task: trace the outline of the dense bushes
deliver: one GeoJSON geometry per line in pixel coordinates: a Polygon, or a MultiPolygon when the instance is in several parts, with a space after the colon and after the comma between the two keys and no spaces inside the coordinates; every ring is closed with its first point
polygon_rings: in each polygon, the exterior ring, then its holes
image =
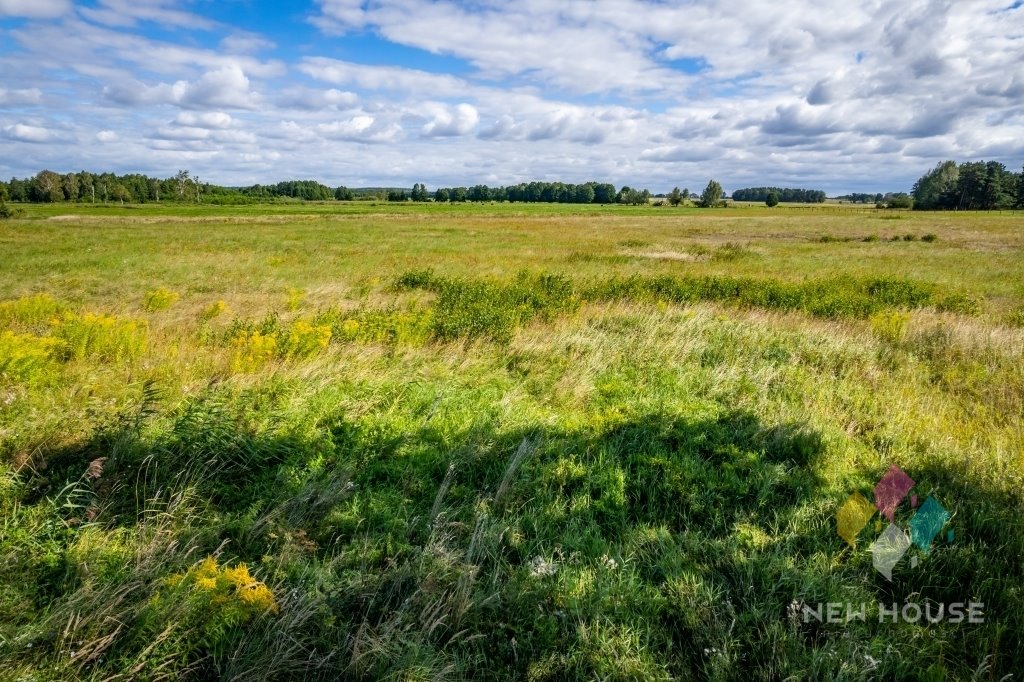
{"type": "Polygon", "coordinates": [[[400,289],[424,289],[438,293],[434,309],[433,332],[437,338],[487,337],[497,340],[506,340],[515,328],[535,318],[548,319],[557,314],[573,310],[586,301],[658,301],[681,304],[709,301],[773,310],[798,311],[825,318],[864,318],[888,309],[934,307],[942,311],[970,314],[977,311],[977,302],[960,294],[946,294],[929,284],[892,277],[860,279],[845,277],[798,282],[742,277],[716,276],[642,276],[616,277],[577,285],[567,278],[556,275],[520,275],[509,284],[438,277],[429,271],[411,271],[399,277],[395,285],[400,289]]]}

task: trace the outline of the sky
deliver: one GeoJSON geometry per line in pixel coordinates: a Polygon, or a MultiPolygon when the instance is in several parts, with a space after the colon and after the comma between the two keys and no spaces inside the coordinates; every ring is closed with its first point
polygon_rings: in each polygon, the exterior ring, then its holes
{"type": "Polygon", "coordinates": [[[539,180],[612,182],[664,192],[677,185],[698,192],[714,177],[729,191],[748,186],[791,186],[825,190],[833,195],[853,191],[908,191],[914,180],[942,160],[998,159],[1017,171],[1024,160],[1024,0],[744,0],[518,0],[313,0],[307,3],[260,0],[0,0],[0,176],[30,177],[40,170],[140,172],[165,178],[184,168],[206,181],[229,186],[313,178],[331,186],[494,185],[539,180]]]}

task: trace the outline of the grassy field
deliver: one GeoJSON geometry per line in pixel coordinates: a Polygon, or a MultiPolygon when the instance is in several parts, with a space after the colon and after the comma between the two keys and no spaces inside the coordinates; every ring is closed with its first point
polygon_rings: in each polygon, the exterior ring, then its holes
{"type": "MultiPolygon", "coordinates": [[[[695,209],[524,205],[328,204],[229,207],[27,207],[26,216],[0,225],[0,680],[295,679],[845,679],[1001,680],[1024,666],[1024,214],[896,212],[852,207],[695,209]],[[893,464],[909,473],[921,501],[932,494],[952,515],[929,552],[913,548],[887,579],[873,569],[870,547],[884,525],[876,512],[851,548],[837,533],[836,513],[854,491],[867,496],[893,464]],[[879,620],[878,605],[925,610],[960,603],[984,603],[984,622],[879,620]],[[868,609],[864,619],[821,623],[806,611],[832,602],[868,609]]],[[[908,498],[894,517],[904,529],[914,512],[908,498]]]]}

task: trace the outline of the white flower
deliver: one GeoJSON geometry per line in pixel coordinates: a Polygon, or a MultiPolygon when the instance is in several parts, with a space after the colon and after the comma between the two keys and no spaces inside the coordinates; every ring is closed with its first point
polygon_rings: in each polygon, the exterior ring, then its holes
{"type": "Polygon", "coordinates": [[[549,562],[540,556],[535,556],[530,561],[531,576],[536,577],[546,577],[551,576],[557,573],[558,567],[554,562],[549,562]]]}

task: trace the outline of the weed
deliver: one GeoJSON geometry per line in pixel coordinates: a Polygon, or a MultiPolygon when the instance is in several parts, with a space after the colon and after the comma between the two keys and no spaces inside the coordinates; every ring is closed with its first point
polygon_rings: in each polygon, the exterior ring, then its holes
{"type": "Polygon", "coordinates": [[[1006,319],[1007,324],[1014,327],[1024,328],[1024,306],[1020,306],[1007,314],[1006,319]]]}
{"type": "Polygon", "coordinates": [[[273,359],[305,359],[328,348],[333,334],[332,327],[321,320],[311,321],[300,319],[284,325],[276,315],[270,315],[258,324],[244,320],[234,320],[222,337],[235,349],[231,364],[234,371],[245,372],[254,371],[273,359]]]}
{"type": "Polygon", "coordinates": [[[172,306],[179,300],[180,296],[178,293],[164,288],[159,288],[146,292],[143,301],[143,309],[148,312],[156,312],[166,310],[172,306]]]}
{"type": "Polygon", "coordinates": [[[303,304],[306,294],[304,290],[295,288],[291,288],[288,292],[286,304],[287,310],[294,312],[298,310],[303,304]]]}
{"type": "Polygon", "coordinates": [[[712,261],[727,262],[733,262],[754,255],[754,251],[743,245],[731,242],[728,242],[722,246],[715,249],[711,255],[712,261]]]}
{"type": "Polygon", "coordinates": [[[437,293],[432,322],[434,336],[442,340],[483,337],[498,341],[507,341],[517,327],[535,318],[549,320],[559,313],[571,312],[579,307],[580,299],[574,293],[571,281],[560,275],[544,274],[535,277],[522,273],[508,285],[485,281],[473,281],[439,278],[413,273],[399,278],[397,286],[408,287],[418,282],[437,293]]]}
{"type": "Polygon", "coordinates": [[[243,331],[235,334],[232,340],[232,344],[235,350],[231,365],[234,371],[239,372],[254,371],[278,355],[279,345],[277,335],[268,335],[256,330],[247,332],[243,331]]]}
{"type": "Polygon", "coordinates": [[[908,313],[897,311],[885,311],[873,314],[869,321],[873,333],[882,340],[894,344],[898,344],[903,341],[906,336],[910,318],[908,313]]]}
{"type": "Polygon", "coordinates": [[[62,343],[59,339],[48,336],[41,337],[29,334],[19,334],[9,331],[0,332],[0,381],[7,382],[37,381],[48,375],[53,365],[53,356],[62,343]]]}
{"type": "Polygon", "coordinates": [[[333,331],[329,325],[316,325],[304,320],[297,320],[290,325],[285,339],[280,347],[280,351],[285,357],[294,358],[304,358],[323,350],[329,345],[333,331]]]}
{"type": "Polygon", "coordinates": [[[103,314],[86,312],[81,314],[65,313],[54,324],[53,335],[62,342],[60,353],[64,359],[96,358],[110,362],[123,362],[137,359],[146,350],[148,335],[148,325],[146,320],[125,319],[103,314]]]}
{"type": "Polygon", "coordinates": [[[40,294],[12,300],[0,302],[0,327],[17,328],[41,331],[47,329],[51,323],[67,311],[67,307],[50,296],[45,294],[40,294]]]}
{"type": "Polygon", "coordinates": [[[200,315],[200,320],[206,322],[214,319],[224,314],[229,310],[227,305],[223,300],[219,300],[212,303],[203,310],[200,315]]]}

